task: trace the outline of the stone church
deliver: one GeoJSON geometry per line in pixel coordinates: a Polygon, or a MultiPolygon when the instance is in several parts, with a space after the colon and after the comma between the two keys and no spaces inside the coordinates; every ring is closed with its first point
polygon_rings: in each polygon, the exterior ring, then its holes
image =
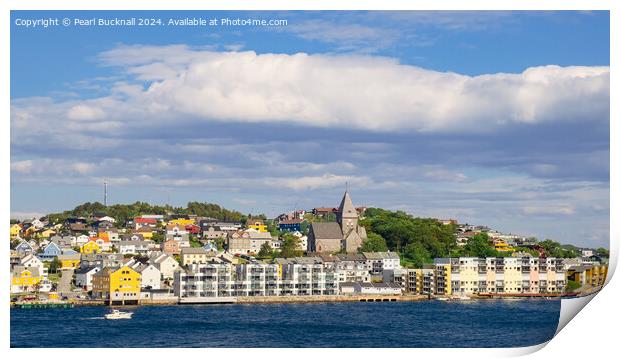
{"type": "Polygon", "coordinates": [[[359,216],[357,211],[351,200],[349,194],[345,191],[337,213],[336,212],[337,222],[316,222],[311,224],[308,236],[308,250],[314,252],[322,252],[331,253],[340,251],[344,249],[348,253],[357,253],[358,249],[366,238],[366,232],[364,227],[358,225],[359,216]]]}

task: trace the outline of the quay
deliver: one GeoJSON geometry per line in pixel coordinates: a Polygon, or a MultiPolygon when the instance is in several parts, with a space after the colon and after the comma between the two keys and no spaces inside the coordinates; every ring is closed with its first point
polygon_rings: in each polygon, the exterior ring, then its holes
{"type": "Polygon", "coordinates": [[[479,298],[572,298],[578,296],[578,292],[558,293],[499,293],[495,292],[493,293],[479,293],[477,294],[479,298]]]}
{"type": "Polygon", "coordinates": [[[15,303],[14,306],[15,307],[22,309],[41,309],[62,308],[72,308],[75,306],[71,303],[58,302],[56,303],[46,303],[32,302],[30,303],[15,303]]]}
{"type": "Polygon", "coordinates": [[[262,303],[326,303],[349,302],[386,302],[409,301],[427,300],[427,296],[415,295],[326,295],[324,296],[247,296],[237,297],[237,303],[243,304],[262,303]]]}

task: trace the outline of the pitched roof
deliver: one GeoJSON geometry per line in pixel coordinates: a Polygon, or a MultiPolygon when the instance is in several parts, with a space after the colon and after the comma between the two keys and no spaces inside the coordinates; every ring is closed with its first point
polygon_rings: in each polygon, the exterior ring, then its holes
{"type": "Polygon", "coordinates": [[[77,254],[62,254],[58,256],[58,260],[80,260],[81,256],[78,252],[77,254]]]}
{"type": "Polygon", "coordinates": [[[343,240],[343,234],[341,228],[338,223],[334,222],[316,222],[311,224],[311,229],[315,239],[332,239],[343,240]]]}
{"type": "Polygon", "coordinates": [[[207,252],[202,248],[184,248],[181,250],[181,254],[207,254],[207,252]]]}
{"type": "Polygon", "coordinates": [[[283,220],[279,221],[279,224],[298,224],[304,221],[303,219],[292,219],[290,220],[283,220]]]}
{"type": "Polygon", "coordinates": [[[341,261],[359,261],[361,262],[366,261],[366,257],[364,255],[360,254],[338,254],[336,255],[340,260],[341,261]]]}
{"type": "Polygon", "coordinates": [[[353,204],[349,194],[348,191],[345,191],[344,195],[340,204],[338,211],[338,216],[342,218],[342,217],[347,218],[356,218],[358,217],[358,213],[354,205],[353,204]]]}

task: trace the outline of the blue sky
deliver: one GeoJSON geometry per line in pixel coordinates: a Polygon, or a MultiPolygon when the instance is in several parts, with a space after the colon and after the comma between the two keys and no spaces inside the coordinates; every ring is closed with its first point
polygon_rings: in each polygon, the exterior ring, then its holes
{"type": "Polygon", "coordinates": [[[102,199],[102,177],[109,177],[111,203],[142,201],[183,205],[190,200],[215,202],[230,208],[273,215],[297,208],[336,205],[347,182],[355,204],[405,210],[418,216],[449,217],[502,230],[588,246],[609,246],[609,15],[605,12],[107,12],[12,12],[11,45],[11,209],[13,217],[69,209],[82,202],[102,199]],[[14,25],[17,18],[51,18],[132,17],[182,18],[186,17],[287,19],[287,27],[228,27],[68,28],[28,29],[14,25]]]}

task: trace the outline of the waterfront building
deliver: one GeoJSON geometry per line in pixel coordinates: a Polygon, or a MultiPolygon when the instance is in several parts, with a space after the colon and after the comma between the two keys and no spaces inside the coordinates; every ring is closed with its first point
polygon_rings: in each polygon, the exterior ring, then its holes
{"type": "Polygon", "coordinates": [[[226,263],[216,263],[196,265],[191,265],[185,270],[175,271],[175,295],[181,298],[202,297],[255,296],[292,296],[333,295],[338,294],[338,284],[335,273],[316,262],[295,263],[302,262],[301,257],[293,260],[285,260],[280,263],[269,264],[263,263],[252,263],[233,266],[226,263]]]}
{"type": "Polygon", "coordinates": [[[340,294],[351,294],[374,295],[402,295],[403,289],[400,285],[395,283],[391,283],[353,282],[346,282],[340,284],[340,294]]]}
{"type": "Polygon", "coordinates": [[[339,254],[335,256],[339,259],[335,263],[336,273],[338,278],[338,282],[371,282],[371,277],[370,273],[372,269],[370,265],[363,254],[339,254]]]}
{"type": "Polygon", "coordinates": [[[141,286],[141,275],[130,267],[124,266],[118,268],[113,268],[107,267],[93,275],[92,280],[93,285],[92,292],[92,296],[96,299],[101,299],[110,303],[138,303],[139,301],[141,286]]]}
{"type": "Polygon", "coordinates": [[[527,294],[537,294],[560,293],[564,292],[566,283],[566,277],[562,260],[557,258],[533,257],[525,256],[523,257],[489,257],[485,258],[469,257],[446,259],[435,259],[436,264],[450,265],[451,277],[451,288],[452,294],[463,295],[472,295],[480,293],[496,293],[512,295],[527,294]]]}
{"type": "Polygon", "coordinates": [[[344,249],[348,253],[356,253],[364,240],[366,239],[367,235],[364,227],[358,225],[359,215],[351,200],[348,192],[345,192],[338,210],[336,214],[336,222],[315,222],[311,224],[308,237],[308,245],[310,251],[319,252],[338,252],[344,249]]]}
{"type": "Polygon", "coordinates": [[[370,272],[372,276],[382,276],[384,270],[393,270],[401,268],[400,262],[400,258],[398,254],[394,252],[365,252],[361,254],[363,254],[366,259],[367,265],[371,266],[370,267],[370,272]]]}
{"type": "Polygon", "coordinates": [[[92,291],[92,281],[93,275],[102,270],[102,266],[90,266],[84,265],[86,266],[82,266],[75,270],[75,283],[77,287],[81,287],[86,291],[92,291]]]}
{"type": "Polygon", "coordinates": [[[604,284],[607,274],[607,265],[575,265],[568,268],[567,273],[567,279],[575,282],[579,283],[582,287],[588,285],[594,287],[600,287],[604,284]]]}
{"type": "Polygon", "coordinates": [[[154,265],[150,264],[139,263],[135,263],[130,266],[141,275],[141,288],[152,289],[161,289],[161,272],[154,265]]]}
{"type": "Polygon", "coordinates": [[[232,277],[233,265],[224,263],[212,263],[210,264],[192,264],[186,269],[178,270],[174,272],[174,293],[176,297],[183,298],[212,297],[226,297],[233,296],[233,284],[232,277]]]}

